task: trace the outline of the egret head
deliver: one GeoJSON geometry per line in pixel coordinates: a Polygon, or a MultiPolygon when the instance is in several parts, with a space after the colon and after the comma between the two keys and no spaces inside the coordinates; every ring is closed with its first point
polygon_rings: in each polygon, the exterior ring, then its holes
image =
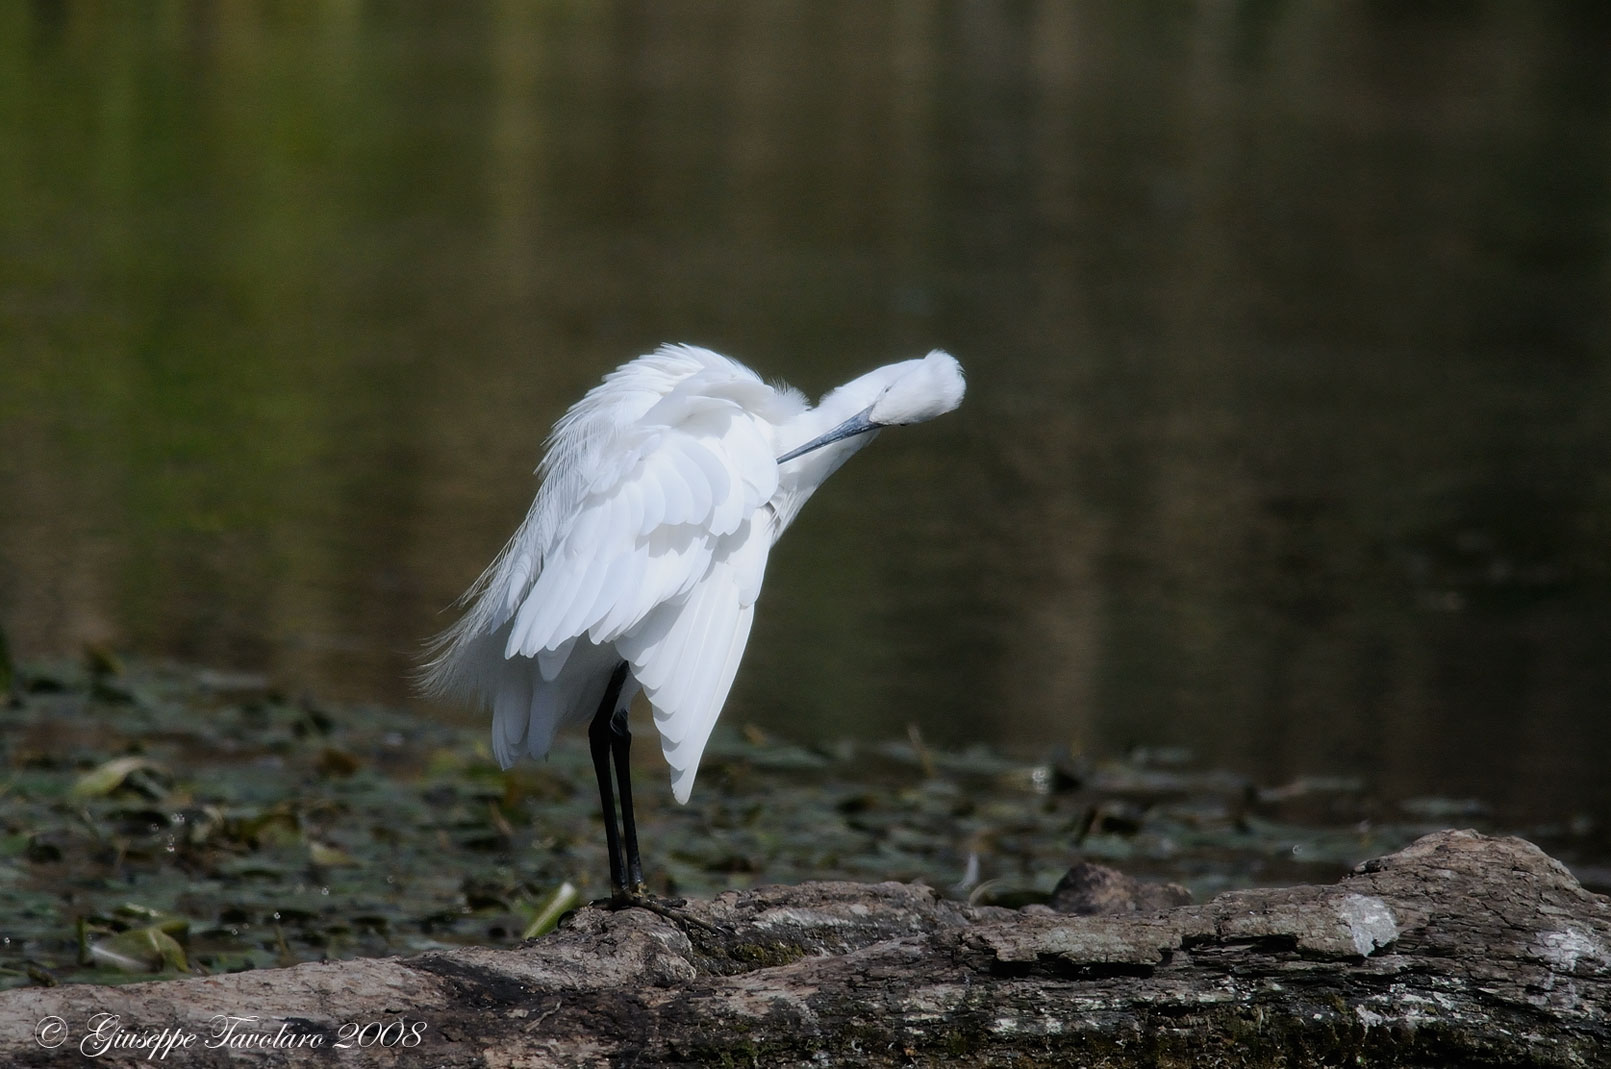
{"type": "MultiPolygon", "coordinates": [[[[778,463],[784,463],[834,442],[889,426],[906,425],[927,421],[951,411],[959,406],[965,391],[965,380],[959,363],[947,353],[936,349],[924,357],[882,367],[841,387],[832,393],[868,402],[864,408],[832,429],[778,458],[778,463]]],[[[830,398],[824,398],[825,408],[830,398]]]]}
{"type": "Polygon", "coordinates": [[[951,411],[959,406],[965,391],[965,380],[959,363],[947,353],[936,349],[923,358],[892,365],[901,372],[888,383],[866,411],[867,421],[876,426],[907,425],[926,421],[951,411]]]}

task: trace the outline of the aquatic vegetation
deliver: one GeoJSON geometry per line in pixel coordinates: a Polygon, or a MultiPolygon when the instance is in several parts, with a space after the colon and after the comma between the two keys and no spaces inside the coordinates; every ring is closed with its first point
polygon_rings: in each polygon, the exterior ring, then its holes
{"type": "MultiPolygon", "coordinates": [[[[214,973],[324,959],[414,952],[445,944],[508,945],[546,930],[579,899],[606,894],[597,798],[586,745],[560,746],[546,762],[498,771],[482,728],[445,723],[414,710],[361,705],[333,707],[283,693],[256,677],[97,658],[89,663],[20,665],[0,741],[0,917],[0,986],[145,978],[153,973],[214,973]]],[[[1484,815],[1469,803],[1419,799],[1408,808],[1384,806],[1354,779],[1311,779],[1264,790],[1235,775],[1192,768],[1188,755],[1155,752],[1102,763],[1063,753],[1031,761],[981,749],[938,751],[917,734],[880,744],[807,745],[769,737],[735,717],[714,737],[691,805],[676,806],[654,749],[641,747],[640,836],[656,845],[648,882],[660,894],[708,895],[730,888],[828,878],[923,881],[951,896],[1015,906],[1044,900],[1077,857],[1188,885],[1199,898],[1239,885],[1333,880],[1361,859],[1389,852],[1447,821],[1483,824],[1484,815]]],[[[1594,826],[1571,822],[1532,835],[1562,855],[1597,858],[1594,826]]]]}

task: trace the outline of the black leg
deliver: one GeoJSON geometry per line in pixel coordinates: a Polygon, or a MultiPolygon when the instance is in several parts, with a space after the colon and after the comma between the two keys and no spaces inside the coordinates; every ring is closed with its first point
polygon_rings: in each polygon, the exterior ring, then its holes
{"type": "Polygon", "coordinates": [[[676,908],[681,902],[675,905],[659,901],[647,893],[643,880],[631,793],[629,759],[631,741],[627,709],[618,705],[628,667],[623,661],[612,675],[600,705],[588,728],[591,752],[599,788],[609,854],[612,901],[606,908],[642,908],[669,919],[685,927],[696,927],[713,933],[723,930],[710,922],[676,908]],[[617,825],[616,793],[612,786],[611,761],[619,791],[621,826],[617,825]]]}
{"type": "Polygon", "coordinates": [[[636,830],[630,780],[630,734],[627,708],[618,706],[628,667],[624,661],[612,675],[603,699],[589,727],[591,752],[601,798],[609,856],[612,899],[606,909],[641,908],[667,918],[687,928],[692,927],[715,933],[724,930],[708,921],[677,908],[684,904],[663,902],[648,894],[644,884],[636,830]],[[616,794],[611,777],[612,759],[614,768],[614,786],[618,786],[621,826],[617,826],[616,794]]]}
{"type": "MultiPolygon", "coordinates": [[[[612,675],[599,707],[589,727],[590,748],[599,789],[609,857],[611,890],[613,894],[621,895],[627,887],[620,834],[618,830],[615,800],[611,779],[610,754],[617,747],[616,707],[626,676],[627,664],[623,661],[612,675]]],[[[629,788],[623,775],[622,782],[622,799],[632,856],[636,860],[635,830],[632,817],[629,788]]],[[[617,768],[623,768],[625,750],[623,746],[617,753],[617,768]]],[[[625,714],[623,709],[621,732],[625,730],[625,714]]],[[[641,873],[635,878],[641,883],[641,873]]]]}
{"type": "Polygon", "coordinates": [[[634,894],[643,893],[644,885],[636,831],[630,780],[629,754],[631,741],[627,708],[619,708],[611,719],[611,746],[619,792],[625,852],[626,887],[634,894]]]}

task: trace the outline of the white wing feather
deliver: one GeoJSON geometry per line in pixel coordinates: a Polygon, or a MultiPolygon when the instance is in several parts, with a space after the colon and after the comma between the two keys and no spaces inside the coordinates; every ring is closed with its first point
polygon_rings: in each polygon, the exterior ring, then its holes
{"type": "Polygon", "coordinates": [[[679,802],[688,801],[701,755],[730,690],[749,635],[755,601],[771,544],[770,533],[745,524],[729,540],[726,551],[684,601],[662,605],[650,625],[624,636],[617,644],[652,703],[665,757],[672,770],[673,793],[679,802]]]}
{"type": "Polygon", "coordinates": [[[687,800],[704,746],[730,690],[750,629],[768,551],[776,534],[767,505],[779,487],[773,433],[777,420],[804,407],[797,393],[768,386],[741,365],[705,350],[671,345],[620,368],[573,407],[557,425],[542,466],[543,483],[531,510],[509,545],[471,591],[475,603],[443,637],[424,677],[427,688],[439,693],[469,693],[493,705],[493,753],[505,768],[523,753],[546,754],[557,728],[592,717],[616,664],[625,659],[633,676],[623,703],[641,686],[651,701],[679,803],[687,800]]]}

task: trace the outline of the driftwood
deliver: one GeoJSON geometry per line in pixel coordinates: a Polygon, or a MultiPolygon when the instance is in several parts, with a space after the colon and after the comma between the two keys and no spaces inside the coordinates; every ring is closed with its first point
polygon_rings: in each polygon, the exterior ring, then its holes
{"type": "Polygon", "coordinates": [[[1238,891],[1199,905],[1098,916],[963,907],[915,885],[822,883],[730,893],[684,906],[712,929],[638,909],[579,909],[557,933],[514,950],[467,949],[124,986],[18,990],[0,995],[0,1064],[61,1065],[102,1048],[102,1064],[495,1066],[708,1064],[769,1066],[867,1064],[1150,1066],[1611,1066],[1611,901],[1583,890],[1565,868],[1523,840],[1447,831],[1362,866],[1336,886],[1238,891]]]}

